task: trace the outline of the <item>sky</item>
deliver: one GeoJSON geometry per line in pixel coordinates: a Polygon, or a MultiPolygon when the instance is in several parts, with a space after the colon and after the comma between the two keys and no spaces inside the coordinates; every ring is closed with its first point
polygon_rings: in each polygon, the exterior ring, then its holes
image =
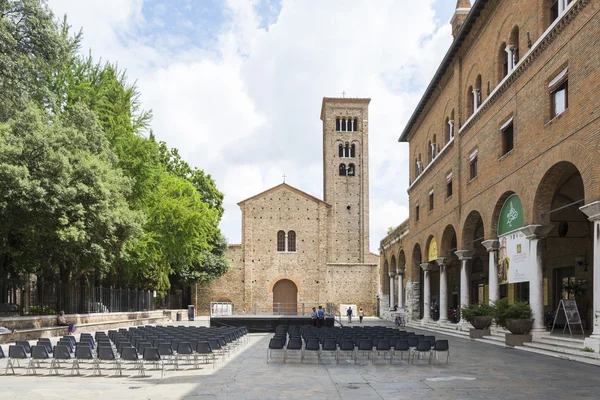
{"type": "Polygon", "coordinates": [[[57,17],[65,15],[74,30],[83,29],[82,54],[118,64],[139,87],[143,107],[153,111],[152,129],[157,138],[178,149],[186,161],[210,174],[225,197],[225,211],[220,227],[230,244],[241,243],[241,213],[237,203],[281,183],[285,174],[287,183],[316,197],[323,198],[321,102],[324,97],[371,97],[369,141],[371,251],[378,253],[379,243],[391,226],[397,226],[408,217],[408,144],[396,142],[452,40],[450,21],[456,5],[456,0],[75,0],[49,0],[48,4],[57,17]]]}

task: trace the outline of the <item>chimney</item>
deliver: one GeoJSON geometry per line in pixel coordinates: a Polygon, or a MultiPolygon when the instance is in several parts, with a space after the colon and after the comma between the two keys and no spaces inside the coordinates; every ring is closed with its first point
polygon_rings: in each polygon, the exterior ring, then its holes
{"type": "Polygon", "coordinates": [[[471,9],[470,0],[457,0],[456,10],[450,22],[452,26],[452,34],[455,39],[467,16],[471,9]]]}

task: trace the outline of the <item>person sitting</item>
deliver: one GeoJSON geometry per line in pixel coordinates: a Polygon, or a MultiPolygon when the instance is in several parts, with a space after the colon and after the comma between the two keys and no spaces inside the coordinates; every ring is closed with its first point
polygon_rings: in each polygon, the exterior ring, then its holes
{"type": "Polygon", "coordinates": [[[75,328],[74,324],[71,323],[66,320],[64,311],[63,312],[62,310],[57,318],[57,325],[60,326],[68,326],[68,332],[69,334],[73,334],[75,332],[75,328]]]}

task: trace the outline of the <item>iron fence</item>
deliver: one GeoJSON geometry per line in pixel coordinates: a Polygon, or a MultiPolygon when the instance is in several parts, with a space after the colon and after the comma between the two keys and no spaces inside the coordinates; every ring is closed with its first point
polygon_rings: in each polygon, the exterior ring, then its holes
{"type": "MultiPolygon", "coordinates": [[[[150,291],[134,290],[106,287],[82,286],[57,282],[49,282],[41,280],[16,280],[0,279],[0,316],[33,315],[55,315],[62,310],[68,314],[75,314],[119,312],[151,311],[157,308],[157,300],[154,293],[150,291]]],[[[167,305],[171,303],[171,299],[167,299],[167,305]]]]}

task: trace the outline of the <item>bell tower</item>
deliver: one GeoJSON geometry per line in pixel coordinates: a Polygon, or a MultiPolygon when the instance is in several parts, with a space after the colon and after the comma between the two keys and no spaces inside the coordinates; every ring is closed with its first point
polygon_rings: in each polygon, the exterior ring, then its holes
{"type": "Polygon", "coordinates": [[[321,114],[323,125],[323,167],[324,201],[332,206],[330,219],[327,261],[334,263],[365,263],[370,252],[369,241],[369,186],[368,141],[368,108],[371,98],[323,98],[321,114]]]}

